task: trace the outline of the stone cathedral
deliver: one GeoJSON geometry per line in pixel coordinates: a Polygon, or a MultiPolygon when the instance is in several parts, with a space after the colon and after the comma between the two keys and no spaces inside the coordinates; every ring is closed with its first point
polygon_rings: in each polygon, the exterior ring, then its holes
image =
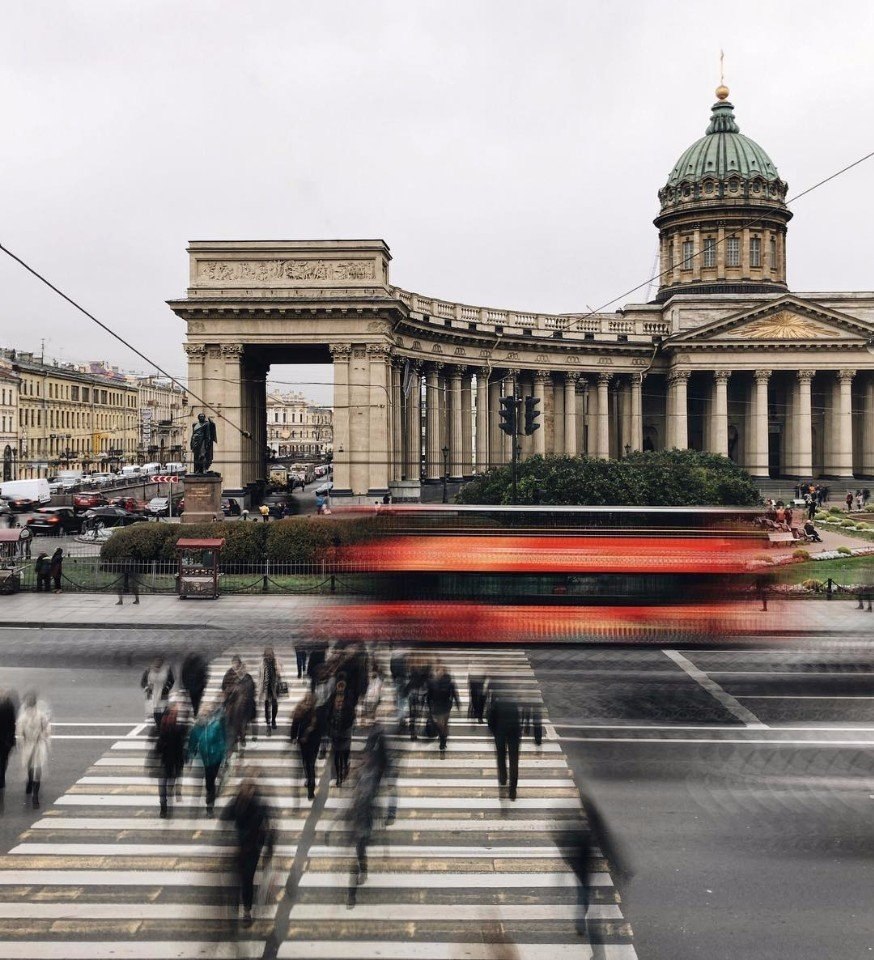
{"type": "Polygon", "coordinates": [[[539,397],[542,428],[522,441],[522,456],[553,454],[622,458],[631,451],[689,447],[729,456],[758,478],[874,478],[874,293],[793,293],[786,286],[787,230],[792,214],[786,206],[787,187],[765,150],[741,132],[726,88],[720,86],[705,134],[682,153],[659,193],[660,286],[654,300],[610,313],[545,314],[469,305],[401,289],[390,282],[390,252],[384,241],[191,242],[188,296],[169,305],[186,323],[189,385],[217,414],[219,437],[214,468],[222,473],[226,495],[246,496],[264,483],[266,450],[265,382],[271,363],[334,363],[334,493],[337,497],[418,499],[422,484],[469,477],[510,459],[510,439],[498,429],[499,400],[506,395],[539,397]]]}

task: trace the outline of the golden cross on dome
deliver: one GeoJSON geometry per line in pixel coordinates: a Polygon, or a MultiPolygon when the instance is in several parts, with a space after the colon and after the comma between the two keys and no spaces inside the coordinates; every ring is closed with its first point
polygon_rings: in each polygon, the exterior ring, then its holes
{"type": "Polygon", "coordinates": [[[720,83],[715,92],[718,100],[722,101],[726,100],[729,94],[729,88],[724,83],[724,51],[720,49],[720,83]]]}

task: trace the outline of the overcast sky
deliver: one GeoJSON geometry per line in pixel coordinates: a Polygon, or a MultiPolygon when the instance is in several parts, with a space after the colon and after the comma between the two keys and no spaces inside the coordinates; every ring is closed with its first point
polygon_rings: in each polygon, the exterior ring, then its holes
{"type": "MultiPolygon", "coordinates": [[[[741,131],[762,144],[795,194],[873,149],[871,48],[874,43],[874,4],[859,2],[541,2],[368,2],[82,0],[32,0],[4,5],[0,49],[0,240],[176,375],[185,376],[184,327],[163,301],[185,294],[188,239],[384,238],[392,249],[391,281],[406,289],[475,304],[559,313],[600,307],[650,276],[656,248],[657,193],[681,152],[705,131],[724,47],[727,81],[741,131]]],[[[873,159],[794,205],[788,248],[790,286],[797,291],[871,289],[873,159]]],[[[45,289],[9,259],[0,255],[0,341],[15,346],[66,360],[105,359],[126,369],[150,372],[140,360],[45,289]]],[[[330,390],[302,384],[331,378],[329,367],[278,370],[317,401],[330,400],[330,390]]]]}

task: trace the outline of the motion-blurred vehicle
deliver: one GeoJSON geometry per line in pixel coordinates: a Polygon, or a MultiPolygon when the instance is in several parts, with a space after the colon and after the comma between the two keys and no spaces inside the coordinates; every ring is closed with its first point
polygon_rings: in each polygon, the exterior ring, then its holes
{"type": "Polygon", "coordinates": [[[76,511],[81,512],[106,505],[108,501],[102,494],[94,492],[81,492],[73,495],[73,506],[76,511]]]}
{"type": "Polygon", "coordinates": [[[138,498],[127,496],[120,496],[110,499],[108,506],[120,507],[130,513],[134,513],[145,514],[148,505],[146,501],[137,499],[138,498]]]}
{"type": "Polygon", "coordinates": [[[186,474],[186,469],[184,464],[180,462],[168,462],[160,472],[167,474],[180,476],[186,474]]]}
{"type": "Polygon", "coordinates": [[[59,536],[63,534],[78,533],[82,528],[84,518],[76,513],[72,507],[43,507],[36,510],[27,522],[27,527],[35,534],[42,534],[59,536]]]}
{"type": "Polygon", "coordinates": [[[35,506],[50,504],[51,498],[48,481],[44,478],[7,481],[0,484],[0,495],[9,502],[11,509],[18,511],[29,510],[35,506]]]}
{"type": "Polygon", "coordinates": [[[109,505],[96,508],[85,512],[83,528],[99,529],[105,527],[117,527],[126,526],[141,522],[146,522],[148,518],[143,514],[132,513],[121,507],[109,505]]]}
{"type": "Polygon", "coordinates": [[[333,481],[326,481],[316,487],[314,493],[323,495],[329,494],[333,488],[334,484],[333,481]]]}
{"type": "Polygon", "coordinates": [[[241,516],[242,510],[238,501],[230,498],[222,498],[222,508],[224,516],[241,516]]]}
{"type": "Polygon", "coordinates": [[[184,500],[180,497],[174,497],[172,500],[172,513],[171,510],[171,498],[164,496],[157,496],[148,501],[147,512],[155,516],[177,516],[184,511],[184,500]]]}

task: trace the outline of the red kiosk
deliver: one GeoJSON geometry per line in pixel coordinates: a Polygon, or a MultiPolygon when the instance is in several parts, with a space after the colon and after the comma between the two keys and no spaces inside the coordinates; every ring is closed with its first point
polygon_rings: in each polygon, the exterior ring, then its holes
{"type": "Polygon", "coordinates": [[[219,563],[220,553],[225,543],[224,538],[180,538],[176,545],[178,564],[177,584],[179,599],[191,597],[207,599],[216,599],[219,595],[219,563]]]}

